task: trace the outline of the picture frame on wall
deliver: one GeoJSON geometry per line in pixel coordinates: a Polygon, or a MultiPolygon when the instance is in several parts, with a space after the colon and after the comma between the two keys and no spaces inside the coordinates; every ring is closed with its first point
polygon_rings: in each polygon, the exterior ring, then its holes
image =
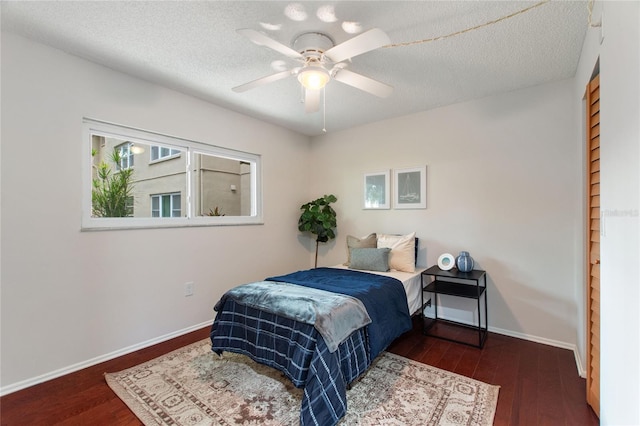
{"type": "Polygon", "coordinates": [[[394,170],[394,209],[426,209],[426,166],[421,166],[412,168],[398,169],[394,170]]]}
{"type": "Polygon", "coordinates": [[[390,170],[364,174],[363,199],[363,209],[390,209],[390,193],[391,189],[390,182],[390,170]]]}

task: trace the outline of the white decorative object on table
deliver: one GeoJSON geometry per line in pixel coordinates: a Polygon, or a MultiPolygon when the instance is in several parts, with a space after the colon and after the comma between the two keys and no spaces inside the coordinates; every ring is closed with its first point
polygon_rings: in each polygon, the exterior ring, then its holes
{"type": "Polygon", "coordinates": [[[456,263],[455,259],[453,255],[449,253],[444,253],[438,258],[438,262],[437,263],[439,268],[443,270],[447,271],[453,268],[456,264],[456,263]]]}

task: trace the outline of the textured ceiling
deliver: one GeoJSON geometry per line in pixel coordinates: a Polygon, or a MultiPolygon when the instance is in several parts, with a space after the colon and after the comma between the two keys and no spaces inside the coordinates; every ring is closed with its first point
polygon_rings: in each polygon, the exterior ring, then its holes
{"type": "MultiPolygon", "coordinates": [[[[232,92],[233,87],[278,71],[278,66],[294,67],[297,63],[270,49],[254,44],[234,30],[244,28],[259,30],[289,47],[296,36],[306,31],[320,31],[330,35],[337,44],[356,36],[342,29],[345,22],[364,31],[376,27],[386,32],[394,44],[439,37],[494,21],[536,4],[524,1],[336,1],[332,2],[212,1],[122,2],[118,1],[30,2],[1,1],[2,30],[16,33],[110,67],[308,135],[322,134],[323,112],[305,114],[299,83],[293,76],[243,93],[232,92]]],[[[395,87],[390,97],[382,99],[332,80],[326,87],[326,128],[328,132],[521,88],[572,77],[575,73],[587,27],[588,11],[586,1],[552,1],[508,19],[448,38],[406,46],[384,47],[353,58],[347,68],[395,87]]]]}

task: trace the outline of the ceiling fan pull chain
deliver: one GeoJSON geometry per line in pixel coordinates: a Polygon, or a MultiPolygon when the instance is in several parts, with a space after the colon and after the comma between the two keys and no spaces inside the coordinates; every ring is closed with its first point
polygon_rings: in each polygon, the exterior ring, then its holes
{"type": "Polygon", "coordinates": [[[323,91],[323,126],[322,130],[325,134],[327,132],[326,129],[326,86],[322,89],[323,91]]]}

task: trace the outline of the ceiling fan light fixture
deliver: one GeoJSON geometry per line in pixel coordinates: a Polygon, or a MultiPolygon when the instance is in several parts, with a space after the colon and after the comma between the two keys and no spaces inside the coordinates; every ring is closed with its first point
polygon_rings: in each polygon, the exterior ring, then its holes
{"type": "Polygon", "coordinates": [[[330,79],[330,75],[328,71],[322,67],[314,66],[306,66],[299,72],[297,77],[299,81],[306,89],[317,90],[321,89],[328,83],[330,79]]]}

